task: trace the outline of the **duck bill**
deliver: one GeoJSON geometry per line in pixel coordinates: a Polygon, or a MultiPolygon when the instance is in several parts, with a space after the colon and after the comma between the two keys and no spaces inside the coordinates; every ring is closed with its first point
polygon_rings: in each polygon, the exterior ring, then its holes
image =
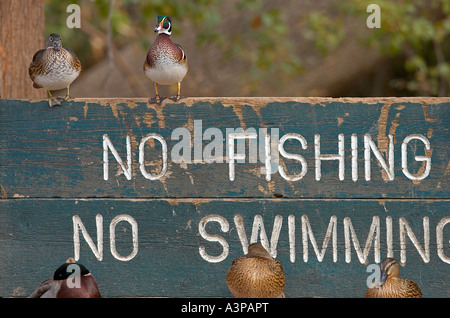
{"type": "Polygon", "coordinates": [[[382,286],[385,282],[388,276],[386,272],[384,271],[381,272],[380,281],[380,286],[382,286]]]}
{"type": "Polygon", "coordinates": [[[61,41],[58,41],[54,42],[53,48],[58,51],[61,49],[61,41]]]}
{"type": "Polygon", "coordinates": [[[156,28],[154,30],[155,33],[160,31],[163,27],[163,21],[162,21],[158,24],[157,24],[156,28]]]}

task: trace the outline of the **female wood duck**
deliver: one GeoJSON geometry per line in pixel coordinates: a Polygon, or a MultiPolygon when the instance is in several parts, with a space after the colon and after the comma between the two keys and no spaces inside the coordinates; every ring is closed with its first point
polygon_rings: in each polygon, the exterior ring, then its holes
{"type": "Polygon", "coordinates": [[[158,36],[148,52],[143,67],[146,76],[154,82],[156,97],[151,99],[151,103],[161,103],[163,99],[158,92],[158,85],[168,85],[177,83],[177,97],[170,98],[177,102],[180,98],[181,83],[188,70],[188,64],[186,54],[180,45],[173,43],[170,37],[172,30],[172,26],[170,18],[166,15],[162,15],[157,17],[157,24],[154,31],[158,32],[158,36]]]}
{"type": "Polygon", "coordinates": [[[284,298],[285,279],[282,266],[280,262],[270,256],[266,249],[259,243],[254,243],[249,245],[248,250],[248,254],[236,258],[229,269],[226,279],[227,284],[230,291],[234,297],[245,298],[284,298]]]}
{"type": "Polygon", "coordinates": [[[66,96],[63,100],[69,99],[69,86],[79,75],[81,71],[81,62],[71,49],[62,47],[60,35],[56,34],[51,34],[46,43],[46,49],[39,50],[34,54],[32,62],[29,67],[29,75],[33,83],[33,88],[40,88],[44,87],[48,91],[50,108],[54,105],[60,105],[59,101],[53,97],[50,91],[53,90],[57,90],[66,88],[66,96]],[[56,104],[51,104],[53,100],[56,104]]]}
{"type": "Polygon", "coordinates": [[[28,298],[99,298],[101,297],[96,280],[86,267],[81,264],[75,262],[74,258],[70,258],[55,271],[53,277],[48,279],[41,283],[33,293],[28,298]],[[78,274],[80,276],[74,276],[78,274]],[[77,285],[77,279],[79,280],[77,285]]]}
{"type": "Polygon", "coordinates": [[[381,264],[381,270],[380,285],[379,287],[373,286],[367,289],[366,294],[365,293],[366,298],[422,298],[422,293],[419,287],[415,282],[408,279],[401,279],[399,266],[396,261],[392,258],[385,258],[381,264]]]}

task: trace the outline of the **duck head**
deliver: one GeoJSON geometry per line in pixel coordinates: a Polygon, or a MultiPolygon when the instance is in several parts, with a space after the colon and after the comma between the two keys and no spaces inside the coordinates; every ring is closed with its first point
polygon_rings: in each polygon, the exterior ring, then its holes
{"type": "Polygon", "coordinates": [[[157,17],[157,22],[156,27],[154,30],[154,32],[158,32],[158,34],[162,34],[163,33],[169,35],[171,35],[172,29],[170,17],[166,15],[161,15],[157,17]]]}
{"type": "Polygon", "coordinates": [[[259,257],[263,258],[270,259],[272,258],[268,251],[259,243],[257,242],[249,245],[248,249],[248,253],[247,256],[252,257],[259,257]]]}
{"type": "Polygon", "coordinates": [[[381,286],[385,283],[388,278],[398,278],[400,275],[400,270],[397,262],[392,258],[386,258],[382,261],[381,265],[381,269],[380,286],[381,286]]]}
{"type": "Polygon", "coordinates": [[[46,48],[49,49],[51,48],[56,50],[58,51],[60,50],[62,46],[61,42],[61,38],[59,34],[57,34],[53,33],[52,35],[51,33],[46,43],[46,48]]]}
{"type": "Polygon", "coordinates": [[[101,297],[96,280],[87,268],[81,264],[75,262],[74,258],[69,258],[66,262],[57,268],[52,277],[43,282],[39,286],[29,297],[32,298],[99,298],[101,297]]]}

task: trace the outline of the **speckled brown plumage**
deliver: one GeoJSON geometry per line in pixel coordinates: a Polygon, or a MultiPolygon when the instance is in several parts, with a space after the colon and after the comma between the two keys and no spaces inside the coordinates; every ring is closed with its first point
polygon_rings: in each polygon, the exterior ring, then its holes
{"type": "Polygon", "coordinates": [[[60,36],[57,34],[51,34],[46,44],[46,49],[39,50],[34,55],[31,63],[29,67],[29,75],[33,83],[33,88],[44,88],[48,91],[49,97],[49,103],[51,107],[53,102],[60,103],[52,96],[50,91],[55,90],[66,89],[67,93],[65,99],[66,101],[69,97],[69,86],[79,75],[81,71],[81,62],[71,49],[62,47],[60,36]]]}
{"type": "Polygon", "coordinates": [[[366,290],[365,298],[422,298],[423,296],[418,284],[411,280],[407,279],[403,279],[399,277],[400,271],[398,264],[393,258],[385,258],[381,264],[381,278],[380,285],[378,288],[374,285],[366,290]]]}
{"type": "Polygon", "coordinates": [[[230,291],[234,297],[245,298],[284,298],[285,277],[284,276],[282,264],[271,256],[260,243],[252,243],[248,249],[248,254],[239,257],[234,260],[228,271],[226,279],[227,284],[230,291]]]}
{"type": "Polygon", "coordinates": [[[145,65],[151,68],[158,66],[158,63],[161,63],[162,59],[165,57],[173,63],[187,63],[187,58],[184,53],[181,47],[177,44],[171,41],[169,35],[162,33],[157,36],[155,41],[149,50],[147,54],[146,60],[144,64],[144,72],[145,70],[145,65]]]}

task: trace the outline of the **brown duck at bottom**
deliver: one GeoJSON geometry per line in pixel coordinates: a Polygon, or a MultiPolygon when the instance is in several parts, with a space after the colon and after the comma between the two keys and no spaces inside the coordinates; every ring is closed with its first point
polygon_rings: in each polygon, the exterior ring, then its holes
{"type": "Polygon", "coordinates": [[[254,243],[249,245],[248,250],[248,254],[239,257],[234,260],[227,274],[226,281],[230,291],[234,297],[245,298],[284,298],[285,279],[282,266],[280,262],[270,256],[266,249],[259,243],[254,243]]]}
{"type": "Polygon", "coordinates": [[[400,278],[400,271],[398,263],[392,258],[385,258],[381,264],[381,272],[380,285],[378,288],[373,286],[367,289],[365,296],[367,298],[423,298],[422,293],[417,283],[411,280],[400,278]]]}

